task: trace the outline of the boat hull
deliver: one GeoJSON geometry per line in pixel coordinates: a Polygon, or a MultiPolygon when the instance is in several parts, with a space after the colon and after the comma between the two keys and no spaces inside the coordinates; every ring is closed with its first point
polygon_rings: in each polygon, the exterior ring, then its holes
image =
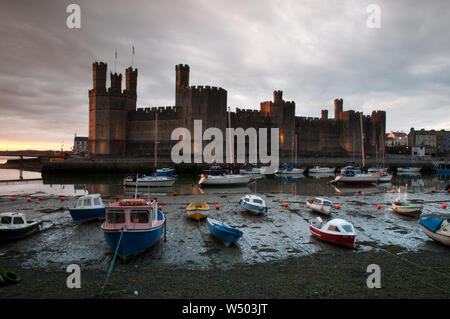
{"type": "Polygon", "coordinates": [[[262,207],[247,203],[241,200],[240,203],[241,207],[247,212],[254,215],[260,215],[265,213],[266,211],[267,213],[267,207],[262,207]]]}
{"type": "Polygon", "coordinates": [[[310,203],[312,202],[307,201],[307,206],[313,211],[320,214],[324,215],[329,216],[331,212],[331,210],[329,207],[325,206],[323,206],[310,203]]]}
{"type": "MultiPolygon", "coordinates": [[[[168,179],[166,180],[154,180],[148,181],[142,180],[138,180],[137,185],[137,187],[168,187],[173,186],[176,180],[174,179],[168,179]]],[[[128,180],[126,180],[124,184],[126,185],[124,186],[129,186],[136,187],[136,181],[128,180]]]]}
{"type": "Polygon", "coordinates": [[[399,214],[408,216],[413,217],[418,217],[421,213],[422,208],[419,206],[408,206],[404,207],[393,204],[392,203],[392,208],[394,212],[399,214]]]}
{"type": "Polygon", "coordinates": [[[432,239],[441,243],[445,245],[450,246],[450,237],[435,233],[431,231],[425,227],[423,225],[419,224],[422,230],[426,235],[432,239]]]}
{"type": "Polygon", "coordinates": [[[74,222],[83,222],[97,219],[106,217],[105,216],[106,210],[106,208],[99,208],[85,209],[69,208],[69,212],[74,222]]]}
{"type": "Polygon", "coordinates": [[[281,174],[285,175],[296,174],[303,174],[305,170],[305,169],[296,168],[292,168],[290,171],[289,169],[283,170],[282,169],[281,174]]]}
{"type": "MultiPolygon", "coordinates": [[[[142,252],[156,244],[160,238],[163,232],[165,220],[157,227],[149,229],[128,229],[124,231],[121,243],[118,252],[119,257],[126,259],[142,252]]],[[[114,251],[115,251],[120,238],[121,232],[122,231],[118,229],[114,230],[109,230],[103,229],[105,239],[109,247],[114,251]]]]}
{"type": "Polygon", "coordinates": [[[310,231],[313,236],[324,241],[338,245],[344,246],[350,248],[354,248],[355,240],[356,236],[352,235],[340,235],[332,234],[325,232],[324,232],[317,228],[311,225],[310,226],[310,231]]]}
{"type": "Polygon", "coordinates": [[[243,233],[243,232],[235,228],[228,227],[223,225],[214,225],[208,218],[207,220],[207,224],[210,231],[213,235],[222,241],[223,241],[226,246],[229,246],[231,243],[236,242],[242,237],[243,233]]]}
{"type": "Polygon", "coordinates": [[[218,177],[214,176],[210,177],[204,179],[201,185],[214,186],[223,186],[240,185],[247,184],[250,182],[251,176],[247,175],[228,177],[232,175],[226,175],[218,177]]]}
{"type": "Polygon", "coordinates": [[[39,230],[40,230],[40,226],[42,225],[42,222],[33,222],[23,227],[12,229],[6,229],[0,228],[0,241],[11,241],[21,239],[39,230]]]}
{"type": "Polygon", "coordinates": [[[335,169],[336,168],[311,168],[313,169],[309,169],[309,173],[334,173],[335,169]]]}
{"type": "Polygon", "coordinates": [[[186,214],[190,219],[197,220],[197,221],[205,218],[209,216],[209,212],[207,211],[187,211],[186,214]]]}
{"type": "Polygon", "coordinates": [[[420,171],[422,169],[420,168],[401,168],[401,167],[397,169],[397,172],[406,173],[416,173],[420,171]]]}

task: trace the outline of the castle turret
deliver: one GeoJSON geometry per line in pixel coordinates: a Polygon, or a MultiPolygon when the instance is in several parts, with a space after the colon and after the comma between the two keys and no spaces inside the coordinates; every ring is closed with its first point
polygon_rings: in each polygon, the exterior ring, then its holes
{"type": "Polygon", "coordinates": [[[324,119],[328,119],[328,110],[325,109],[321,111],[321,118],[324,119]]]}
{"type": "Polygon", "coordinates": [[[106,80],[107,64],[102,62],[96,62],[94,63],[93,64],[93,90],[97,92],[102,92],[106,91],[106,80]]]}
{"type": "Polygon", "coordinates": [[[110,74],[111,88],[110,90],[112,93],[119,94],[121,93],[122,75],[123,74],[111,73],[110,74]]]}
{"type": "Polygon", "coordinates": [[[282,102],[283,100],[282,96],[283,92],[279,90],[280,91],[274,91],[273,94],[274,104],[278,104],[282,102]]]}
{"type": "Polygon", "coordinates": [[[136,69],[134,69],[134,71],[132,67],[128,67],[126,70],[126,91],[131,95],[137,95],[137,80],[138,70],[136,69]]]}
{"type": "Polygon", "coordinates": [[[341,114],[343,111],[343,99],[335,99],[334,102],[335,118],[336,120],[340,120],[341,118],[341,114]]]}
{"type": "Polygon", "coordinates": [[[180,65],[176,65],[176,88],[181,88],[190,86],[189,85],[189,73],[190,69],[188,65],[178,64],[180,65]]]}

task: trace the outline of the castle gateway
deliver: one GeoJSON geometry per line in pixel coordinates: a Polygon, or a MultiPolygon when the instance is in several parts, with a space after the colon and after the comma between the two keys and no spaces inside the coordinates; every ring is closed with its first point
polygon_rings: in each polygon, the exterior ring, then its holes
{"type": "MultiPolygon", "coordinates": [[[[227,91],[223,88],[207,86],[190,86],[189,81],[190,66],[181,64],[176,66],[175,105],[166,107],[137,108],[137,70],[130,67],[126,69],[126,87],[122,91],[122,74],[110,73],[110,87],[106,88],[107,70],[107,63],[95,62],[93,66],[93,87],[89,92],[89,152],[90,156],[131,157],[152,157],[154,153],[155,133],[158,139],[158,160],[170,161],[171,149],[178,141],[171,140],[171,131],[181,127],[187,128],[193,137],[194,120],[202,120],[202,131],[214,126],[224,132],[228,126],[227,101],[227,91]]],[[[258,133],[260,128],[266,128],[269,133],[272,128],[279,128],[279,147],[280,163],[294,161],[296,152],[298,158],[324,156],[329,157],[346,156],[359,158],[361,154],[360,112],[343,110],[343,99],[334,99],[334,118],[328,118],[328,110],[322,110],[320,118],[295,116],[295,102],[283,100],[282,91],[273,91],[273,101],[260,102],[260,110],[245,110],[237,108],[235,112],[230,113],[231,128],[255,128],[258,133]]],[[[373,111],[370,116],[363,116],[364,144],[365,155],[375,155],[376,148],[380,149],[385,131],[386,111],[373,111]]],[[[248,153],[248,140],[245,147],[248,153]]],[[[270,141],[267,147],[270,152],[270,141]]]]}

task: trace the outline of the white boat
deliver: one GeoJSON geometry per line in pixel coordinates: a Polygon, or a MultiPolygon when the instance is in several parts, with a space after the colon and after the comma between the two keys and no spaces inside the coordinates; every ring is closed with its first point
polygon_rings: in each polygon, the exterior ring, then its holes
{"type": "Polygon", "coordinates": [[[379,179],[379,175],[360,173],[361,174],[356,174],[351,171],[347,173],[342,175],[337,176],[332,182],[334,183],[351,184],[368,184],[377,183],[379,179]]]}
{"type": "Polygon", "coordinates": [[[262,174],[263,172],[264,171],[260,168],[249,165],[248,167],[242,168],[239,170],[239,174],[262,174]]]}
{"type": "Polygon", "coordinates": [[[414,203],[398,201],[392,203],[392,207],[393,211],[399,214],[407,215],[408,216],[412,216],[416,217],[420,214],[422,209],[422,205],[414,203]]]}
{"type": "Polygon", "coordinates": [[[252,214],[257,215],[267,212],[267,207],[264,199],[259,196],[252,194],[248,194],[246,195],[240,199],[239,203],[244,209],[246,211],[252,214]]]}
{"type": "Polygon", "coordinates": [[[319,166],[317,165],[312,168],[308,169],[309,173],[334,173],[335,169],[334,167],[319,166]]]}
{"type": "Polygon", "coordinates": [[[68,207],[69,212],[72,218],[76,222],[80,222],[103,218],[105,217],[106,207],[103,203],[101,198],[101,194],[90,194],[79,197],[77,201],[75,207],[68,207]]]}
{"type": "Polygon", "coordinates": [[[330,200],[318,197],[317,197],[310,201],[306,201],[307,206],[315,212],[322,214],[329,215],[331,213],[333,206],[332,202],[330,200]]]}
{"type": "Polygon", "coordinates": [[[404,173],[418,173],[421,169],[421,167],[416,167],[409,165],[405,165],[405,166],[397,168],[397,172],[404,173]]]}
{"type": "Polygon", "coordinates": [[[344,246],[350,248],[354,248],[356,236],[356,233],[352,224],[345,220],[341,219],[333,219],[324,224],[323,220],[319,216],[316,219],[310,222],[310,231],[312,235],[319,239],[332,243],[344,246]]]}
{"type": "Polygon", "coordinates": [[[20,239],[32,233],[41,229],[42,221],[27,221],[25,214],[14,212],[5,212],[0,214],[0,241],[10,241],[20,239]]]}
{"type": "Polygon", "coordinates": [[[419,224],[423,232],[429,237],[445,245],[450,246],[450,219],[438,218],[433,218],[428,218],[420,219],[419,224]]]}
{"type": "Polygon", "coordinates": [[[283,169],[281,170],[281,174],[286,175],[294,175],[303,174],[305,170],[306,169],[301,168],[297,168],[293,167],[294,168],[283,169]]]}
{"type": "Polygon", "coordinates": [[[175,177],[167,176],[141,176],[143,177],[127,178],[125,179],[124,184],[126,186],[149,187],[168,187],[173,186],[174,182],[175,184],[176,179],[175,177]]]}
{"type": "Polygon", "coordinates": [[[216,186],[225,185],[223,186],[238,185],[247,184],[251,181],[251,176],[249,175],[230,174],[226,175],[219,175],[215,176],[211,175],[201,174],[201,177],[198,183],[200,185],[218,185],[216,186]]]}

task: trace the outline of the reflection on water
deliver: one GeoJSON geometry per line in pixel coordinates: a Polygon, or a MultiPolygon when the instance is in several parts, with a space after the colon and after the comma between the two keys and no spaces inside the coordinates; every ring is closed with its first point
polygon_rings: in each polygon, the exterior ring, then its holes
{"type": "MultiPolygon", "coordinates": [[[[425,193],[443,190],[450,176],[438,176],[434,174],[424,175],[416,172],[414,175],[408,174],[395,175],[390,183],[381,183],[377,185],[365,186],[341,186],[329,184],[334,178],[334,174],[313,174],[307,175],[299,174],[286,176],[282,175],[263,176],[253,181],[246,186],[232,187],[198,187],[198,181],[199,177],[191,175],[177,175],[177,182],[171,187],[150,188],[138,187],[138,193],[152,196],[160,194],[173,194],[175,191],[177,195],[224,194],[249,193],[278,193],[313,196],[368,194],[380,192],[405,193],[425,193]]],[[[0,183],[0,195],[13,195],[42,193],[60,195],[79,195],[89,193],[99,193],[105,196],[134,196],[136,190],[133,186],[125,188],[123,184],[124,174],[43,174],[42,181],[6,183],[0,183]]],[[[0,169],[0,180],[15,179],[21,174],[19,170],[6,170],[0,169]]],[[[24,178],[39,178],[42,174],[35,172],[23,172],[24,178]]]]}

